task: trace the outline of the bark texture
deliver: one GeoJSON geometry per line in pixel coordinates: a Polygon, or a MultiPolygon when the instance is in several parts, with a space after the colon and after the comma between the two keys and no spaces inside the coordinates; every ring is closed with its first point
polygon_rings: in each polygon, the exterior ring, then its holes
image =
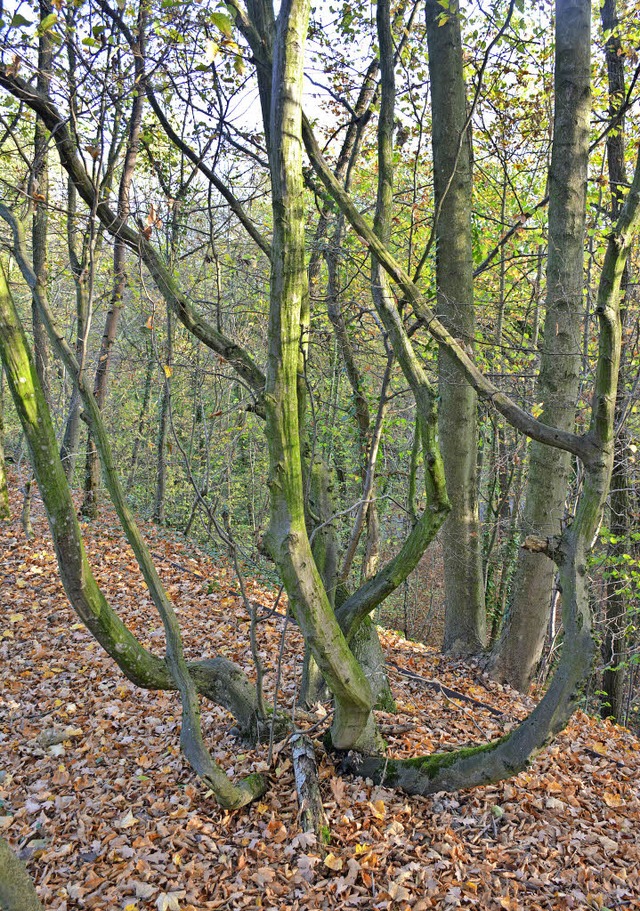
{"type": "Polygon", "coordinates": [[[39,900],[33,883],[24,865],[14,854],[6,841],[0,837],[0,910],[5,911],[43,911],[43,907],[39,900]]]}
{"type": "MultiPolygon", "coordinates": [[[[426,0],[426,15],[432,106],[432,132],[435,215],[437,311],[444,326],[471,352],[474,346],[475,324],[471,235],[472,178],[470,125],[468,121],[458,2],[452,2],[445,12],[438,0],[426,0]]],[[[445,599],[444,650],[456,654],[478,653],[485,645],[486,627],[477,495],[477,397],[454,358],[444,346],[439,350],[439,434],[451,509],[441,531],[444,561],[445,599]]]]}
{"type": "MultiPolygon", "coordinates": [[[[543,407],[541,421],[570,432],[574,430],[581,361],[581,331],[584,314],[584,241],[590,118],[590,3],[586,0],[557,0],[556,15],[555,90],[552,156],[549,178],[549,221],[546,316],[543,335],[540,372],[535,395],[543,407]]],[[[525,692],[541,656],[549,616],[555,568],[551,560],[524,550],[520,552],[514,587],[513,600],[494,654],[493,675],[525,692]]],[[[526,497],[523,533],[551,536],[560,534],[566,511],[566,499],[572,467],[570,455],[535,442],[531,444],[529,476],[526,497]]]]}

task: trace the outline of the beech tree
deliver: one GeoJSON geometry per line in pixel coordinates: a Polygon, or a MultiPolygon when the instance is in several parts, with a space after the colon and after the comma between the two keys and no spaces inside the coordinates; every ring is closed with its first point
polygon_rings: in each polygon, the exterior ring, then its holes
{"type": "MultiPolygon", "coordinates": [[[[328,163],[303,108],[304,58],[310,11],[309,0],[284,0],[276,14],[269,0],[230,3],[235,19],[209,20],[249,46],[259,95],[271,191],[271,237],[255,223],[241,201],[202,152],[194,150],[172,127],[171,98],[152,83],[141,48],[122,11],[101,0],[95,6],[117,30],[136,61],[136,73],[158,125],[223,201],[270,263],[266,366],[196,307],[177,274],[142,224],[136,225],[99,192],[58,101],[22,76],[13,60],[0,65],[0,87],[40,118],[77,193],[113,238],[134,253],[179,323],[232,367],[252,396],[251,409],[263,419],[269,458],[270,523],[264,541],[287,591],[290,609],[314,661],[331,692],[334,708],[330,733],[331,747],[343,753],[343,767],[418,794],[475,786],[515,774],[566,724],[590,669],[593,651],[586,561],[603,514],[613,466],[615,397],[620,358],[620,283],[628,251],[640,219],[640,162],[607,245],[598,292],[599,341],[589,429],[584,434],[534,417],[481,372],[473,359],[473,349],[444,324],[392,249],[394,209],[395,37],[388,1],[378,0],[376,21],[380,109],[377,122],[377,183],[373,223],[368,221],[344,179],[328,163]],[[570,455],[582,464],[583,481],[573,522],[558,533],[543,528],[524,542],[527,550],[555,563],[560,579],[565,636],[560,662],[546,693],[528,719],[499,740],[458,751],[399,761],[384,755],[375,720],[374,668],[356,655],[356,643],[372,612],[406,580],[452,511],[438,429],[438,406],[449,407],[416,345],[428,336],[437,345],[446,368],[440,375],[468,385],[464,396],[470,416],[479,401],[536,443],[570,455]],[[336,600],[314,554],[307,493],[313,449],[306,445],[306,430],[314,403],[305,379],[309,356],[310,312],[306,241],[305,185],[310,185],[351,228],[371,257],[371,295],[379,331],[383,333],[415,403],[416,433],[424,463],[424,507],[399,549],[359,586],[336,600]]],[[[74,379],[99,453],[106,484],[164,625],[167,647],[164,658],[145,649],[119,619],[99,589],[85,555],[69,487],[62,468],[49,411],[4,269],[0,279],[0,351],[13,399],[28,443],[68,596],[82,620],[130,680],[143,687],[178,690],[183,705],[181,744],[187,760],[225,806],[241,806],[263,792],[265,783],[258,775],[234,785],[210,756],[199,723],[199,695],[221,703],[236,717],[240,730],[255,741],[270,727],[255,687],[233,663],[219,657],[186,662],[177,619],[126,502],[98,402],[51,309],[33,267],[19,213],[3,204],[0,213],[11,230],[10,248],[33,295],[52,344],[74,379]]],[[[455,181],[458,165],[467,158],[461,93],[452,112],[434,91],[440,122],[437,133],[456,137],[456,150],[440,148],[434,159],[440,239],[436,269],[438,285],[468,304],[469,216],[447,208],[469,184],[455,181]],[[460,287],[449,291],[444,230],[453,232],[465,272],[460,287]]],[[[457,84],[460,89],[460,45],[456,37],[458,10],[454,6],[440,13],[443,40],[453,37],[457,84]]],[[[458,514],[473,528],[473,504],[469,499],[458,514]]],[[[467,468],[474,437],[469,433],[463,445],[467,468]]],[[[483,636],[481,618],[465,641],[483,636]]],[[[440,54],[439,40],[430,43],[430,54],[440,54]]],[[[559,0],[557,22],[561,25],[564,0],[559,0]]],[[[580,0],[581,15],[588,21],[588,6],[580,0]]],[[[434,9],[427,7],[433,38],[434,9]]]]}
{"type": "MultiPolygon", "coordinates": [[[[542,409],[541,421],[573,432],[580,377],[581,329],[584,318],[584,252],[589,141],[591,60],[590,4],[564,0],[556,5],[553,142],[549,180],[549,200],[546,311],[542,342],[541,364],[535,396],[542,409]]],[[[541,656],[551,605],[553,582],[556,570],[554,563],[522,549],[519,556],[512,600],[494,656],[493,675],[520,689],[527,689],[541,656]]],[[[524,519],[524,534],[556,535],[560,533],[565,517],[571,462],[570,454],[534,441],[531,445],[530,462],[524,519]]]]}

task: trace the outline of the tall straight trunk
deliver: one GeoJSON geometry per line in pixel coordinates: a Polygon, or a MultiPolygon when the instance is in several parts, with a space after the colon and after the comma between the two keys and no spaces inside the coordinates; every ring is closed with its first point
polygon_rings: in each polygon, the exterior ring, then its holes
{"type": "MultiPolygon", "coordinates": [[[[130,213],[130,193],[137,159],[144,102],[144,66],[145,34],[148,4],[143,0],[139,6],[136,39],[133,47],[135,74],[132,105],[124,164],[119,186],[117,212],[118,218],[126,224],[130,213]]],[[[114,244],[113,265],[113,282],[110,305],[103,333],[94,383],[94,394],[100,408],[103,408],[106,400],[108,379],[112,351],[116,336],[126,285],[126,246],[122,239],[117,237],[114,244]]],[[[94,443],[89,433],[85,474],[85,490],[82,512],[95,517],[97,510],[99,475],[98,455],[94,443]]]]}
{"type": "Polygon", "coordinates": [[[165,353],[165,362],[162,366],[164,371],[157,445],[157,461],[156,484],[153,515],[153,519],[160,524],[165,524],[165,501],[167,478],[167,461],[171,398],[170,376],[172,370],[173,348],[171,311],[167,308],[167,335],[165,353]]]}
{"type": "MultiPolygon", "coordinates": [[[[556,7],[555,94],[552,156],[549,180],[549,225],[546,314],[542,344],[541,367],[535,395],[543,407],[541,422],[569,431],[574,429],[580,370],[581,327],[584,316],[583,303],[585,208],[589,146],[590,88],[590,0],[558,0],[556,7]]],[[[495,677],[525,691],[541,656],[551,604],[551,596],[556,567],[548,558],[523,550],[519,556],[512,603],[494,654],[493,671],[495,677]]],[[[571,456],[533,441],[531,445],[529,474],[522,534],[555,535],[560,534],[565,514],[565,504],[572,467],[571,456]]]]}
{"type": "Polygon", "coordinates": [[[155,365],[155,359],[151,345],[149,345],[148,357],[144,384],[143,399],[139,413],[127,479],[126,488],[128,493],[132,488],[134,483],[139,453],[144,434],[147,415],[151,394],[152,379],[155,365]]]}
{"type": "MultiPolygon", "coordinates": [[[[32,239],[34,271],[39,282],[45,288],[47,281],[48,176],[48,131],[40,118],[36,118],[34,133],[34,161],[30,185],[30,191],[33,203],[32,239]]],[[[34,297],[32,304],[32,315],[36,366],[46,399],[50,402],[50,389],[47,340],[34,297]]],[[[48,95],[51,79],[52,55],[52,42],[46,30],[39,38],[37,88],[43,95],[48,95]]],[[[41,20],[52,12],[51,0],[39,0],[39,12],[41,20]]]]}
{"type": "MultiPolygon", "coordinates": [[[[89,245],[84,240],[81,253],[78,246],[77,210],[77,193],[72,181],[68,179],[67,214],[67,243],[70,263],[74,280],[76,301],[76,357],[82,371],[85,364],[87,327],[90,308],[89,279],[89,245]]],[[[81,428],[81,401],[77,388],[73,384],[65,430],[60,455],[67,478],[71,480],[74,475],[81,428]]]]}
{"type": "Polygon", "coordinates": [[[0,519],[10,519],[11,515],[6,474],[4,446],[4,422],[3,418],[4,408],[4,371],[0,368],[0,519]]]}
{"type": "MultiPolygon", "coordinates": [[[[602,654],[606,666],[602,677],[601,714],[621,722],[624,717],[624,706],[627,647],[627,600],[624,593],[625,582],[612,571],[607,577],[604,620],[605,624],[602,654]]],[[[610,503],[610,542],[607,548],[607,558],[614,566],[622,561],[629,548],[630,516],[629,492],[631,485],[628,468],[630,452],[628,448],[630,441],[626,429],[622,426],[616,436],[610,503]]],[[[624,56],[617,31],[618,21],[615,0],[605,0],[601,10],[601,22],[604,33],[608,35],[605,48],[609,88],[609,116],[615,117],[625,97],[624,56]]],[[[611,196],[611,212],[614,223],[619,216],[626,184],[624,120],[607,135],[607,159],[611,196]]],[[[618,381],[615,424],[621,426],[626,403],[626,371],[623,351],[618,381]]],[[[622,280],[622,290],[626,293],[629,277],[627,268],[622,280]]],[[[622,327],[626,321],[626,306],[622,303],[622,327]]]]}
{"type": "MultiPolygon", "coordinates": [[[[431,88],[436,254],[437,311],[442,322],[455,338],[460,339],[468,350],[473,348],[475,327],[471,233],[472,166],[470,126],[468,122],[458,2],[451,3],[443,23],[443,5],[435,0],[426,0],[426,16],[431,88]]],[[[439,353],[439,433],[451,510],[441,532],[444,559],[445,609],[444,649],[452,653],[471,654],[479,652],[484,646],[486,634],[484,592],[477,498],[477,396],[450,354],[442,346],[439,353]]]]}

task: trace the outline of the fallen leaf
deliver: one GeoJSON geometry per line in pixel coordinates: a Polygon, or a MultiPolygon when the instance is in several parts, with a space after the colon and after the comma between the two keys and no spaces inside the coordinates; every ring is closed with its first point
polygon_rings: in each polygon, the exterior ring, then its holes
{"type": "Polygon", "coordinates": [[[334,854],[330,852],[324,859],[323,864],[328,868],[334,871],[338,871],[342,869],[344,864],[343,860],[334,854]]]}

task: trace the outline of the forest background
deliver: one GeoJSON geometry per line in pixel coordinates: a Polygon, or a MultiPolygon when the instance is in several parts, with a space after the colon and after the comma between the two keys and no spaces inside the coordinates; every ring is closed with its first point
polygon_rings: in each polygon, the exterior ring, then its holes
{"type": "MultiPolygon", "coordinates": [[[[333,693],[332,746],[378,753],[372,706],[392,707],[376,631],[368,616],[463,657],[485,654],[493,677],[523,689],[557,671],[533,723],[486,750],[393,769],[398,785],[420,793],[495,779],[516,771],[565,723],[583,686],[604,716],[630,721],[636,700],[638,319],[633,236],[637,219],[637,9],[605,2],[591,32],[589,3],[503,4],[462,10],[444,3],[321,7],[287,2],[275,16],[269,4],[96,3],[20,5],[4,16],[2,69],[4,272],[2,328],[4,369],[13,398],[3,397],[5,448],[24,476],[26,527],[31,489],[26,462],[29,451],[52,527],[65,588],[80,616],[134,682],[181,691],[184,753],[222,801],[234,806],[262,792],[257,778],[230,787],[207,751],[199,729],[197,692],[222,701],[246,733],[258,739],[275,713],[263,704],[257,613],[247,597],[255,672],[238,683],[237,668],[186,665],[174,612],[132,519],[131,507],[231,558],[241,589],[247,573],[281,584],[306,642],[300,700],[309,707],[333,693]],[[168,656],[162,670],[108,611],[87,573],[68,487],[83,488],[81,515],[93,520],[101,497],[98,449],[106,483],[164,623],[168,656]],[[27,367],[27,342],[19,327],[27,325],[36,368],[27,367]],[[591,616],[595,621],[596,663],[591,662],[591,616]]],[[[389,762],[373,759],[368,774],[389,776],[389,762]]]]}

